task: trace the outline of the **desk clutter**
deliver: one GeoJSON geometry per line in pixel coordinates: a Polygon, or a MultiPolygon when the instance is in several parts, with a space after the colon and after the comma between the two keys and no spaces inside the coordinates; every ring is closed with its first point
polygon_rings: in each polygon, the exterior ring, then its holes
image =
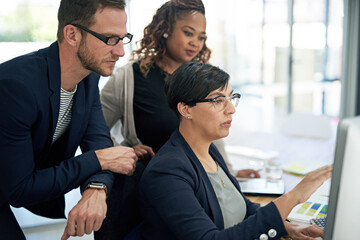
{"type": "Polygon", "coordinates": [[[288,217],[291,220],[299,221],[302,222],[311,223],[312,220],[320,218],[326,217],[327,213],[328,207],[329,196],[322,196],[314,194],[307,201],[294,207],[292,211],[290,213],[288,217]]]}
{"type": "Polygon", "coordinates": [[[241,191],[246,194],[255,195],[267,195],[278,196],[284,194],[285,190],[284,180],[280,179],[272,180],[273,179],[257,178],[237,178],[238,181],[241,188],[241,191]]]}
{"type": "MultiPolygon", "coordinates": [[[[244,131],[237,135],[237,141],[228,142],[225,149],[227,151],[229,160],[235,169],[250,168],[260,171],[261,179],[238,179],[242,191],[248,195],[270,196],[269,192],[274,191],[274,186],[279,184],[280,180],[284,185],[284,190],[282,193],[289,191],[297,184],[304,175],[318,168],[332,163],[334,154],[335,144],[335,139],[315,139],[290,136],[279,133],[252,132],[244,131]],[[279,181],[274,180],[267,179],[267,166],[272,162],[277,164],[282,172],[279,181]]],[[[291,220],[307,223],[311,223],[315,219],[323,219],[327,214],[328,204],[330,189],[330,181],[326,181],[306,202],[298,205],[292,210],[288,217],[291,220]]],[[[282,194],[272,194],[275,196],[282,194]]]]}
{"type": "Polygon", "coordinates": [[[301,175],[305,175],[310,172],[315,170],[321,167],[328,165],[329,164],[323,161],[311,161],[304,159],[298,159],[298,160],[287,163],[282,164],[282,169],[287,172],[296,174],[301,175]]]}
{"type": "Polygon", "coordinates": [[[286,173],[281,176],[285,183],[285,192],[291,190],[299,181],[299,177],[303,176],[307,173],[315,169],[333,162],[335,146],[335,138],[325,139],[319,139],[300,137],[289,136],[278,132],[265,132],[241,130],[234,135],[225,139],[225,149],[228,155],[228,159],[232,166],[236,170],[249,168],[259,171],[261,177],[266,178],[275,175],[279,176],[282,172],[286,173]],[[266,166],[272,166],[267,162],[280,167],[279,171],[274,171],[274,168],[269,168],[267,173],[266,166]]]}
{"type": "Polygon", "coordinates": [[[310,223],[313,224],[314,224],[322,228],[325,228],[326,222],[326,216],[318,218],[315,218],[310,220],[310,223]]]}

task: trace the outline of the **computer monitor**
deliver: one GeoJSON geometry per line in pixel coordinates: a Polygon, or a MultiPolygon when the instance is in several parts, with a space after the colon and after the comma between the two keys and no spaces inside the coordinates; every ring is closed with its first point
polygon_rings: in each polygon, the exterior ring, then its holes
{"type": "Polygon", "coordinates": [[[343,119],[338,125],[336,146],[332,177],[331,182],[328,210],[324,235],[324,240],[360,239],[360,117],[343,119]]]}

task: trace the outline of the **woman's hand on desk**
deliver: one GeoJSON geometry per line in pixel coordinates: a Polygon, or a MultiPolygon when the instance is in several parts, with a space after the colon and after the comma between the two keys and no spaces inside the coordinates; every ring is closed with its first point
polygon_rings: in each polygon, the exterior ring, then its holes
{"type": "Polygon", "coordinates": [[[295,240],[313,240],[322,239],[324,230],[316,225],[302,225],[291,223],[286,222],[285,225],[286,229],[289,234],[290,239],[295,240]]]}

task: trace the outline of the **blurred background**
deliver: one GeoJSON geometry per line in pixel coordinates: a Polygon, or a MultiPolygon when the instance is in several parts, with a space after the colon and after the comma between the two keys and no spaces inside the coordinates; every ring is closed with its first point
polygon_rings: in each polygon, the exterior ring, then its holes
{"type": "MultiPolygon", "coordinates": [[[[357,94],[358,83],[358,60],[351,69],[343,62],[352,62],[351,53],[355,51],[354,59],[359,59],[359,9],[354,10],[353,5],[359,8],[358,0],[225,0],[219,1],[203,0],[206,10],[208,46],[212,51],[211,64],[218,66],[230,74],[232,87],[243,96],[234,117],[233,126],[228,142],[242,130],[269,133],[276,132],[288,114],[301,113],[326,117],[335,129],[340,118],[349,115],[359,114],[359,98],[357,94]],[[348,71],[356,73],[354,84],[350,84],[347,76],[351,75],[348,71]],[[352,28],[351,22],[355,23],[356,28],[352,28]]],[[[0,2],[0,63],[20,55],[48,46],[51,42],[56,41],[58,0],[14,0],[0,2]]],[[[161,0],[127,0],[128,31],[134,35],[133,42],[125,47],[126,55],[118,61],[117,66],[125,64],[129,59],[131,51],[137,48],[136,42],[142,37],[144,28],[150,21],[157,8],[167,1],[161,0]]],[[[63,232],[64,220],[56,221],[41,218],[26,212],[22,209],[15,209],[16,216],[24,229],[28,239],[41,239],[43,232],[57,231],[56,236],[63,232]],[[41,228],[41,226],[52,223],[63,224],[53,230],[41,228]]],[[[67,194],[67,212],[75,204],[80,195],[77,190],[67,194]]],[[[102,77],[99,86],[101,89],[109,78],[102,77]]]]}
{"type": "MultiPolygon", "coordinates": [[[[209,62],[227,71],[231,76],[231,85],[242,94],[242,100],[238,112],[242,112],[245,107],[247,114],[240,114],[243,128],[256,130],[273,131],[279,121],[290,112],[299,112],[323,115],[335,120],[339,117],[341,89],[341,67],[344,9],[342,0],[223,0],[220,5],[218,1],[203,0],[206,9],[208,45],[213,52],[209,62]]],[[[0,5],[0,62],[21,54],[47,46],[51,42],[56,40],[58,1],[48,0],[13,0],[10,4],[3,1],[0,5]]],[[[122,65],[127,62],[131,50],[136,49],[136,42],[142,37],[144,27],[150,22],[155,10],[165,2],[164,0],[127,0],[127,11],[129,19],[128,24],[128,31],[134,35],[134,41],[128,47],[125,58],[119,60],[118,65],[122,65]]],[[[103,79],[100,88],[104,83],[107,79],[103,79]]]]}

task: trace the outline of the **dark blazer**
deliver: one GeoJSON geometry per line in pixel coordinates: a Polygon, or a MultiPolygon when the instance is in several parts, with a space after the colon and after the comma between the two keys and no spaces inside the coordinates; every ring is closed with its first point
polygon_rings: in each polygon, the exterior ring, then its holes
{"type": "Polygon", "coordinates": [[[9,208],[9,204],[15,207],[25,207],[35,213],[46,217],[57,218],[64,218],[64,194],[82,184],[82,191],[87,183],[93,181],[105,183],[110,191],[114,177],[110,171],[102,171],[94,150],[112,146],[109,130],[105,123],[101,109],[98,86],[99,75],[91,73],[79,83],[73,101],[71,124],[67,131],[53,144],[52,140],[59,114],[60,100],[60,67],[58,42],[56,42],[49,47],[11,60],[0,65],[0,151],[1,155],[0,166],[0,231],[2,237],[4,232],[17,232],[19,228],[15,221],[9,221],[13,216],[9,208]],[[76,150],[79,145],[84,154],[74,157],[76,150]]]}
{"type": "MultiPolygon", "coordinates": [[[[287,234],[281,217],[274,203],[260,208],[255,204],[251,202],[243,195],[245,199],[247,210],[244,221],[225,230],[222,213],[215,193],[205,171],[200,162],[178,130],[176,130],[168,141],[150,162],[145,170],[140,182],[140,199],[144,221],[141,231],[142,239],[184,239],[188,240],[195,239],[217,239],[221,240],[232,239],[259,239],[261,234],[266,234],[273,228],[276,232],[276,239],[287,234]]],[[[229,172],[222,157],[215,146],[211,144],[209,151],[211,155],[225,172],[237,189],[241,192],[238,182],[229,172]]]]}

